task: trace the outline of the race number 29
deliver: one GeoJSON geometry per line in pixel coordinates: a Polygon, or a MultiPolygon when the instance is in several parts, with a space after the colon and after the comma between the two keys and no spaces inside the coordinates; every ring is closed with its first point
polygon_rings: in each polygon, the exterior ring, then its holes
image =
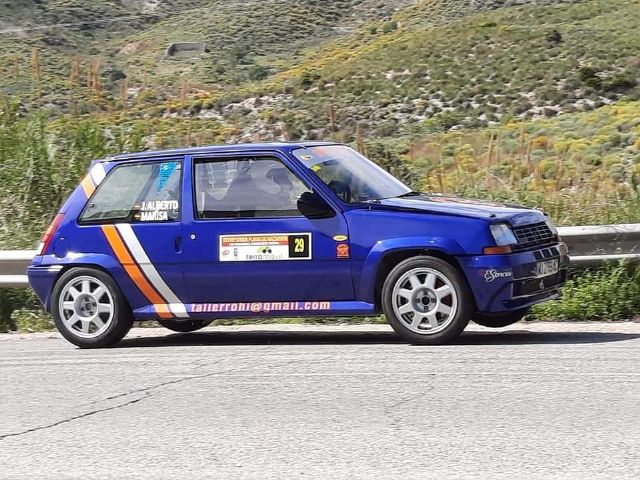
{"type": "Polygon", "coordinates": [[[297,235],[291,235],[288,237],[289,249],[289,258],[310,258],[310,234],[299,234],[297,235]]]}

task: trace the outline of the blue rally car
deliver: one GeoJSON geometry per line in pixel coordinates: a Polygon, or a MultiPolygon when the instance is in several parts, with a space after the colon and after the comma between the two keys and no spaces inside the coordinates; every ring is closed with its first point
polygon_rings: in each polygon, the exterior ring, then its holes
{"type": "Polygon", "coordinates": [[[60,210],[45,234],[28,273],[30,283],[65,338],[81,347],[104,347],[123,339],[134,321],[156,319],[171,331],[188,332],[204,327],[216,318],[258,316],[348,316],[384,313],[392,327],[406,341],[417,344],[438,344],[453,341],[471,320],[489,327],[502,327],[520,320],[532,305],[558,297],[568,264],[567,250],[550,219],[538,210],[415,192],[351,148],[340,144],[306,142],[215,146],[122,155],[92,162],[89,172],[60,210]]]}

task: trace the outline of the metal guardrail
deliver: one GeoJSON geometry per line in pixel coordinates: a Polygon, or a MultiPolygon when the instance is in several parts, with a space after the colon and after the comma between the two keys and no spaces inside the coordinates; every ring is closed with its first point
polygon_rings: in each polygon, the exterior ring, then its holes
{"type": "Polygon", "coordinates": [[[20,288],[28,286],[26,271],[26,267],[30,264],[36,252],[35,250],[10,250],[6,251],[0,251],[0,288],[11,288],[15,287],[20,288]]]}
{"type": "Polygon", "coordinates": [[[610,262],[615,262],[623,260],[636,261],[640,260],[640,224],[618,224],[616,225],[586,226],[558,227],[558,231],[563,241],[567,243],[572,264],[579,266],[595,266],[610,262]]]}
{"type": "MultiPolygon", "coordinates": [[[[558,227],[559,233],[568,246],[572,264],[579,267],[584,266],[596,266],[605,263],[623,260],[640,261],[640,224],[619,224],[617,225],[586,226],[558,227]]],[[[35,254],[35,250],[11,250],[7,251],[0,251],[0,288],[20,288],[28,286],[26,269],[35,254]]]]}

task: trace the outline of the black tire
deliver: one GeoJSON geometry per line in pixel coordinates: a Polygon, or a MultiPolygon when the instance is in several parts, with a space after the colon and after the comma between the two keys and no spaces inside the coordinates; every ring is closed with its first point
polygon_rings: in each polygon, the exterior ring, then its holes
{"type": "Polygon", "coordinates": [[[493,314],[484,314],[478,313],[474,314],[472,320],[479,325],[491,328],[501,328],[516,323],[524,318],[528,312],[529,308],[522,309],[510,312],[492,315],[493,314]]]}
{"type": "Polygon", "coordinates": [[[213,320],[203,320],[199,319],[185,320],[180,321],[174,320],[158,319],[158,323],[162,326],[172,331],[182,333],[186,333],[196,331],[201,329],[209,325],[213,320]]]}
{"type": "MultiPolygon", "coordinates": [[[[466,280],[459,270],[447,262],[438,258],[426,256],[419,256],[410,258],[399,263],[388,275],[384,283],[381,294],[382,308],[388,321],[397,334],[409,343],[420,345],[436,345],[448,343],[456,339],[467,325],[475,308],[475,303],[471,292],[466,280]],[[441,325],[435,328],[435,333],[427,330],[421,331],[421,323],[416,328],[420,333],[413,331],[407,320],[403,318],[399,318],[394,309],[394,302],[393,293],[397,283],[413,271],[419,271],[419,269],[427,269],[438,273],[447,279],[455,293],[456,309],[445,318],[441,325]]],[[[441,302],[434,300],[434,303],[438,309],[441,302]]],[[[451,294],[451,305],[455,299],[451,294]]],[[[436,283],[433,288],[439,288],[436,283]]],[[[414,299],[419,293],[414,293],[414,299]]],[[[438,275],[436,282],[440,282],[438,275]]],[[[436,291],[432,290],[431,295],[436,291]]],[[[412,318],[416,318],[414,313],[412,318]]]]}
{"type": "MultiPolygon", "coordinates": [[[[101,348],[110,346],[122,340],[133,324],[133,316],[130,308],[120,289],[110,275],[98,269],[80,267],[68,270],[57,280],[52,291],[51,310],[55,325],[64,338],[75,345],[82,348],[101,348]],[[97,285],[101,282],[108,291],[107,299],[112,306],[112,310],[108,315],[108,320],[102,332],[96,327],[95,333],[88,332],[87,335],[96,335],[90,338],[83,337],[77,324],[68,326],[71,318],[66,318],[77,314],[75,308],[62,311],[61,294],[67,294],[65,287],[71,286],[74,282],[79,282],[86,278],[98,280],[93,284],[97,285]],[[70,316],[69,312],[73,312],[70,316]]],[[[88,317],[79,317],[77,321],[84,325],[83,319],[88,317]]]]}

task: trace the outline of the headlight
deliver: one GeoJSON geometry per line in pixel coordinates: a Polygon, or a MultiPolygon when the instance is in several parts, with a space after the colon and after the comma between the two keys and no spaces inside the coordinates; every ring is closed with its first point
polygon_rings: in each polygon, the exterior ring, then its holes
{"type": "Polygon", "coordinates": [[[551,231],[554,236],[558,236],[558,231],[552,220],[547,216],[546,215],[545,222],[547,226],[551,231]]]}
{"type": "Polygon", "coordinates": [[[514,234],[509,225],[505,223],[498,223],[490,226],[490,229],[496,244],[500,246],[505,245],[510,245],[518,243],[517,239],[514,234]]]}

